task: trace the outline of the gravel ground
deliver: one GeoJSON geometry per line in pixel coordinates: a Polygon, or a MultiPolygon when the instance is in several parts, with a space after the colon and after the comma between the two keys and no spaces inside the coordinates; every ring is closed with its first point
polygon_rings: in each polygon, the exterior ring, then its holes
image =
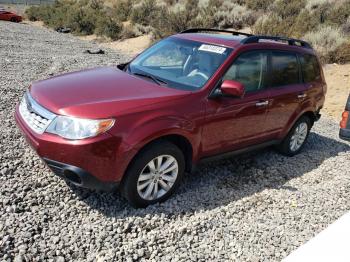
{"type": "Polygon", "coordinates": [[[165,203],[142,209],[133,209],[116,193],[98,193],[69,186],[50,172],[25,142],[17,128],[13,117],[14,107],[31,81],[67,71],[102,65],[112,65],[128,58],[109,50],[106,55],[89,55],[82,52],[94,45],[69,36],[23,24],[0,23],[0,85],[1,89],[0,120],[1,124],[0,205],[0,261],[114,261],[118,260],[135,261],[153,260],[158,261],[278,261],[302,244],[350,209],[350,146],[337,138],[338,124],[324,117],[314,127],[304,151],[298,156],[291,158],[283,157],[271,149],[201,166],[195,174],[186,176],[177,194],[165,203]]]}

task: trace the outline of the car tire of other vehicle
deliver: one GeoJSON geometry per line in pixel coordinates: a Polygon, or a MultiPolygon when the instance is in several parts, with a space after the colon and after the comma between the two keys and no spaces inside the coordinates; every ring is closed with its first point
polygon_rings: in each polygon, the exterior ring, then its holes
{"type": "Polygon", "coordinates": [[[18,19],[14,17],[13,17],[9,20],[12,22],[13,22],[17,23],[18,21],[18,19]]]}
{"type": "Polygon", "coordinates": [[[159,141],[148,146],[139,152],[130,165],[121,184],[121,194],[135,207],[145,207],[152,204],[166,200],[171,196],[178,186],[185,171],[185,159],[181,150],[173,144],[167,141],[159,141]]]}
{"type": "Polygon", "coordinates": [[[297,154],[301,151],[304,146],[309,134],[312,124],[310,118],[306,116],[302,116],[293,126],[288,134],[277,148],[281,153],[287,156],[293,156],[297,154]]]}

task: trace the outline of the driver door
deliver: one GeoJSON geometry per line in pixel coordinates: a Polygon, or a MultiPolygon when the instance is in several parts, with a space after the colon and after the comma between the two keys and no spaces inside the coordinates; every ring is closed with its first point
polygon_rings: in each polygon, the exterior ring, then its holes
{"type": "Polygon", "coordinates": [[[209,98],[207,105],[207,117],[206,124],[203,128],[203,154],[207,156],[235,150],[248,146],[261,143],[265,141],[269,138],[266,132],[266,117],[269,100],[269,91],[266,87],[267,67],[267,61],[268,53],[264,51],[251,51],[240,54],[233,63],[227,72],[223,75],[223,80],[234,80],[244,84],[246,94],[242,98],[234,97],[229,97],[222,95],[213,99],[209,98]]]}

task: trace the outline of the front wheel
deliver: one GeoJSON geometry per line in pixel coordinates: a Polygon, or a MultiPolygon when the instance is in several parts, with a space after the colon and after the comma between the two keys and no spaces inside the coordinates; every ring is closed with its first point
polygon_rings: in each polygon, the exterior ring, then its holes
{"type": "Polygon", "coordinates": [[[127,171],[121,185],[121,193],[134,207],[145,207],[151,204],[164,201],[171,196],[177,187],[184,173],[185,167],[185,162],[183,154],[179,148],[173,144],[166,141],[161,141],[147,147],[138,154],[127,171]]]}
{"type": "Polygon", "coordinates": [[[278,147],[278,150],[283,154],[289,156],[293,156],[299,153],[305,144],[311,128],[311,119],[305,116],[302,116],[294,125],[287,136],[286,137],[278,147]]]}

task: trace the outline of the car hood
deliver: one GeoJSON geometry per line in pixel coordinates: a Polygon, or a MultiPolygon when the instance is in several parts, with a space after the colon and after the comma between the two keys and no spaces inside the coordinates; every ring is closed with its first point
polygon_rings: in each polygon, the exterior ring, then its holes
{"type": "Polygon", "coordinates": [[[154,104],[171,100],[188,95],[188,91],[174,89],[159,85],[150,81],[134,76],[113,67],[103,67],[69,73],[39,81],[33,83],[30,89],[30,93],[35,100],[44,107],[57,114],[79,117],[98,118],[104,118],[117,116],[126,112],[141,110],[154,104]]]}

